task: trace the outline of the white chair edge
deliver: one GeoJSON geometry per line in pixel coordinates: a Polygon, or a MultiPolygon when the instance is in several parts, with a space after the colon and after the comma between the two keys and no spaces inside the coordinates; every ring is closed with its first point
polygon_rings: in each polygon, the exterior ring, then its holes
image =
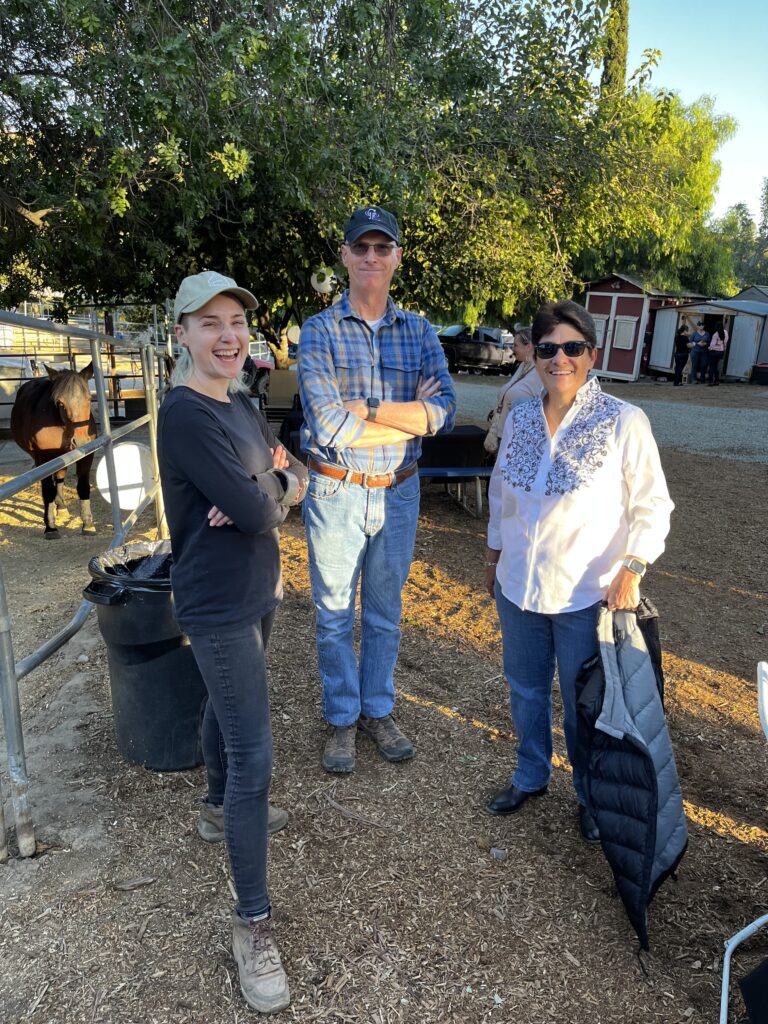
{"type": "Polygon", "coordinates": [[[763,661],[758,663],[757,670],[758,706],[761,724],[766,737],[768,739],[768,662],[763,661]]]}

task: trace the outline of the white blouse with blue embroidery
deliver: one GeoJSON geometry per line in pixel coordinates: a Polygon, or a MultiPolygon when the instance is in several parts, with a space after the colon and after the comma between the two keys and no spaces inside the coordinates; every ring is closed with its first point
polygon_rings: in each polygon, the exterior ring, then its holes
{"type": "Polygon", "coordinates": [[[515,405],[508,416],[490,484],[488,546],[501,552],[496,578],[504,596],[520,608],[545,614],[580,610],[602,599],[628,553],[652,563],[663,551],[673,508],[650,425],[642,410],[603,392],[596,377],[582,385],[570,410],[551,438],[539,397],[515,405]]]}

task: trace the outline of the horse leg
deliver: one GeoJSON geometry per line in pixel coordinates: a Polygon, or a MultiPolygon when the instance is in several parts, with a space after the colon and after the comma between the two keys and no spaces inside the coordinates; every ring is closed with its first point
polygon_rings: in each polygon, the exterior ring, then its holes
{"type": "Polygon", "coordinates": [[[53,475],[55,490],[55,504],[57,515],[60,514],[66,519],[69,515],[64,497],[62,491],[64,481],[66,473],[66,469],[59,471],[53,475]]]}
{"type": "Polygon", "coordinates": [[[62,486],[66,470],[55,473],[53,477],[55,485],[55,502],[57,510],[66,510],[66,503],[62,491],[62,486]]]}
{"type": "Polygon", "coordinates": [[[92,455],[81,460],[76,464],[77,474],[77,492],[80,503],[82,530],[83,534],[94,534],[96,530],[92,517],[90,501],[90,470],[93,459],[92,455]]]}
{"type": "Polygon", "coordinates": [[[44,478],[41,482],[41,486],[44,509],[44,533],[45,539],[58,539],[60,535],[56,527],[56,503],[55,503],[57,487],[53,476],[44,478]]]}

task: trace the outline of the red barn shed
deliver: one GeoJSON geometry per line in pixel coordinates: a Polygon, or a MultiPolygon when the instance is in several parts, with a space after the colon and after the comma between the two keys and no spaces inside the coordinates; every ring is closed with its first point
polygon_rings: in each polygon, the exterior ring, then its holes
{"type": "Polygon", "coordinates": [[[675,305],[694,296],[670,293],[645,285],[639,280],[628,275],[616,273],[588,284],[584,304],[595,321],[598,341],[598,353],[595,365],[595,373],[601,377],[635,381],[647,364],[656,310],[665,306],[675,305]]]}

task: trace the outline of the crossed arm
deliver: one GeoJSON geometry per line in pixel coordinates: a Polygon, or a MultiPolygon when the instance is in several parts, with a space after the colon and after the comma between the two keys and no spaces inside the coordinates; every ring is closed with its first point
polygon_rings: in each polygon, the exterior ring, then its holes
{"type": "Polygon", "coordinates": [[[406,402],[383,402],[379,405],[375,422],[368,422],[368,407],[364,398],[342,402],[344,408],[364,421],[364,431],[360,437],[347,444],[349,448],[369,447],[399,443],[427,433],[429,429],[428,417],[423,401],[440,394],[441,388],[440,382],[434,376],[418,383],[415,400],[406,402]]]}

